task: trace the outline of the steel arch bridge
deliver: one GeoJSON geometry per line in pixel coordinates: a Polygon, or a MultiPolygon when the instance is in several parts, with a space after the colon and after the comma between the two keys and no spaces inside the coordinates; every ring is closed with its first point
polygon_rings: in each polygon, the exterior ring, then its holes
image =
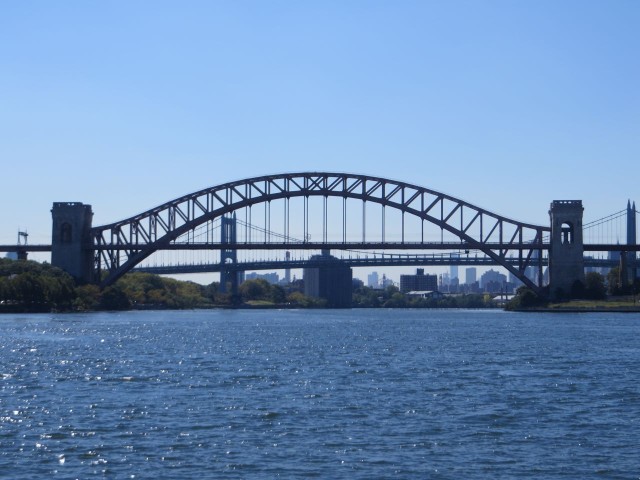
{"type": "Polygon", "coordinates": [[[537,267],[541,280],[543,251],[548,251],[550,227],[518,222],[493,213],[454,197],[416,185],[374,176],[321,172],[305,172],[261,176],[222,184],[186,195],[124,220],[90,229],[90,238],[95,278],[101,278],[101,286],[110,285],[156,251],[166,250],[229,249],[239,250],[250,249],[272,250],[293,248],[310,250],[327,249],[440,250],[478,250],[512,273],[527,285],[537,291],[542,288],[524,275],[527,267],[537,267]],[[251,218],[253,207],[263,206],[265,229],[271,225],[272,207],[276,202],[283,205],[283,234],[274,239],[266,235],[262,240],[246,239],[232,243],[212,240],[197,241],[193,232],[204,224],[244,210],[245,217],[251,218]],[[381,227],[380,233],[372,240],[367,225],[372,215],[366,211],[369,205],[375,205],[381,210],[375,216],[381,227]],[[302,228],[302,241],[291,238],[293,210],[301,214],[301,222],[294,222],[295,228],[302,228]],[[322,224],[321,240],[310,241],[310,223],[322,224]],[[440,230],[440,241],[427,241],[424,233],[432,228],[440,230]],[[316,197],[322,203],[322,212],[315,215],[309,204],[316,197]],[[347,221],[347,215],[359,210],[362,217],[356,221],[347,221]],[[395,213],[396,223],[386,222],[387,209],[395,213]],[[444,240],[445,231],[449,240],[444,240]]]}

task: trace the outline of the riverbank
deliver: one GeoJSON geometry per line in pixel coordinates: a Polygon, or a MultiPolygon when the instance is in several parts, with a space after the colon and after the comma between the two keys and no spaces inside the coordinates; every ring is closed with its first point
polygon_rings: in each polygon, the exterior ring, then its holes
{"type": "Polygon", "coordinates": [[[538,307],[540,308],[517,309],[512,311],[521,312],[529,312],[552,313],[640,313],[640,307],[615,307],[577,308],[566,307],[554,308],[550,308],[538,307]]]}
{"type": "Polygon", "coordinates": [[[599,300],[572,300],[564,302],[556,302],[545,305],[527,308],[515,309],[517,311],[555,313],[586,313],[591,312],[640,313],[640,303],[632,296],[626,296],[624,297],[611,297],[607,299],[599,300]]]}

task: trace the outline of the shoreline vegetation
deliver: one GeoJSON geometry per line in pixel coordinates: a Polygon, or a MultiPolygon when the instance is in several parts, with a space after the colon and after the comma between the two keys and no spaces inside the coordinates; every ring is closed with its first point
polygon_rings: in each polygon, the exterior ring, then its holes
{"type": "Polygon", "coordinates": [[[538,296],[531,290],[525,287],[519,287],[514,298],[507,303],[505,308],[511,311],[579,313],[594,312],[640,312],[640,279],[636,278],[632,284],[626,284],[622,279],[619,268],[615,267],[610,270],[606,277],[597,272],[588,272],[585,276],[585,283],[576,280],[568,293],[559,289],[553,292],[545,291],[542,297],[538,296]]]}
{"type": "MultiPolygon", "coordinates": [[[[220,293],[218,282],[202,285],[189,281],[182,281],[153,274],[134,272],[126,275],[113,285],[101,290],[96,285],[76,285],[72,277],[60,269],[49,264],[22,260],[0,259],[0,313],[88,312],[93,311],[128,310],[237,308],[249,309],[328,308],[326,300],[305,296],[303,282],[299,280],[286,287],[271,284],[261,279],[246,281],[239,286],[238,294],[220,293]]],[[[584,299],[549,302],[540,299],[530,290],[521,287],[515,297],[505,304],[487,294],[448,295],[435,299],[415,298],[402,294],[397,287],[388,287],[381,290],[355,285],[352,291],[352,308],[504,308],[515,311],[564,312],[610,311],[639,312],[638,295],[607,296],[602,278],[588,278],[587,289],[577,287],[584,299]]]]}
{"type": "Polygon", "coordinates": [[[636,295],[624,295],[622,296],[617,296],[598,301],[584,300],[570,300],[563,302],[550,302],[545,306],[516,309],[513,311],[530,311],[550,313],[569,313],[606,312],[629,313],[635,313],[640,312],[640,298],[636,295]]]}
{"type": "MultiPolygon", "coordinates": [[[[125,275],[113,285],[101,290],[97,285],[76,285],[72,277],[60,269],[49,264],[22,260],[0,259],[0,313],[88,312],[93,311],[128,310],[230,308],[262,309],[307,308],[329,308],[326,300],[304,295],[304,283],[300,279],[285,287],[271,284],[262,279],[244,281],[239,287],[237,294],[219,293],[219,282],[203,285],[188,281],[182,281],[147,273],[133,272],[125,275]]],[[[400,293],[397,287],[388,287],[380,291],[362,286],[356,286],[352,291],[352,308],[498,308],[497,304],[487,295],[467,295],[434,299],[412,298],[400,293]]]]}

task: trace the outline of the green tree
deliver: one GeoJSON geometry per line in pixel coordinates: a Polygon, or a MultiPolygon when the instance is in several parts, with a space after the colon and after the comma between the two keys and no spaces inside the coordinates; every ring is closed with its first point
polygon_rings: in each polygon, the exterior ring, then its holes
{"type": "Polygon", "coordinates": [[[620,275],[620,269],[617,265],[616,267],[611,268],[607,275],[607,292],[611,295],[617,295],[621,294],[620,275]]]}
{"type": "Polygon", "coordinates": [[[606,298],[606,292],[605,279],[600,273],[596,272],[588,272],[585,277],[585,297],[589,299],[602,299],[606,298]]]}
{"type": "Polygon", "coordinates": [[[388,308],[396,308],[407,307],[408,303],[405,296],[401,293],[399,291],[395,291],[395,292],[391,294],[390,298],[383,303],[383,307],[388,308]]]}
{"type": "Polygon", "coordinates": [[[284,289],[279,285],[271,285],[271,289],[269,295],[270,300],[275,304],[281,304],[286,302],[286,293],[284,289]]]}
{"type": "Polygon", "coordinates": [[[287,300],[291,305],[298,306],[305,308],[325,308],[327,305],[327,301],[324,299],[307,296],[300,292],[296,291],[291,293],[287,296],[287,300]]]}
{"type": "Polygon", "coordinates": [[[375,290],[369,287],[363,286],[357,288],[353,291],[352,298],[352,303],[353,307],[369,308],[376,307],[380,307],[380,300],[379,298],[381,295],[380,291],[375,290]]]}
{"type": "Polygon", "coordinates": [[[131,306],[130,301],[122,287],[116,284],[116,285],[109,286],[104,289],[101,296],[100,308],[104,310],[128,310],[131,306]]]}
{"type": "Polygon", "coordinates": [[[6,303],[12,301],[15,297],[15,293],[13,289],[12,283],[8,277],[4,277],[0,276],[0,302],[6,303]]]}
{"type": "Polygon", "coordinates": [[[543,306],[546,302],[540,297],[532,290],[527,287],[518,287],[515,297],[507,303],[506,308],[508,310],[513,310],[530,308],[534,307],[543,306]]]}
{"type": "Polygon", "coordinates": [[[15,295],[15,300],[26,305],[44,304],[46,299],[44,289],[43,283],[40,278],[33,272],[24,272],[17,275],[11,279],[12,284],[15,295]]]}
{"type": "Polygon", "coordinates": [[[205,287],[194,282],[189,281],[181,282],[176,281],[176,295],[180,300],[182,308],[194,308],[212,304],[205,294],[205,287]]]}
{"type": "Polygon", "coordinates": [[[252,279],[244,282],[239,286],[239,293],[243,301],[260,300],[267,300],[271,289],[269,283],[263,279],[252,279]]]}
{"type": "Polygon", "coordinates": [[[24,310],[34,310],[41,311],[49,309],[70,309],[75,296],[75,285],[72,277],[65,272],[48,264],[22,260],[0,259],[0,277],[2,284],[2,299],[6,304],[21,305],[24,310]]]}
{"type": "Polygon", "coordinates": [[[152,274],[137,272],[133,272],[122,277],[116,284],[123,290],[133,307],[162,308],[193,308],[212,303],[206,295],[206,288],[192,282],[187,282],[152,274]]]}
{"type": "Polygon", "coordinates": [[[585,297],[585,285],[579,280],[575,280],[571,286],[570,297],[576,299],[581,299],[585,297]]]}
{"type": "Polygon", "coordinates": [[[74,310],[85,311],[89,311],[97,309],[100,306],[101,296],[100,288],[96,285],[89,284],[80,286],[75,289],[76,297],[73,303],[74,310]]]}

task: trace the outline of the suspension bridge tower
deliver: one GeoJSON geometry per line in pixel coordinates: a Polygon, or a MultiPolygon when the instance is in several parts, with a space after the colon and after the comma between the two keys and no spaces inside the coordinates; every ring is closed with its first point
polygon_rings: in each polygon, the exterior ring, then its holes
{"type": "Polygon", "coordinates": [[[549,258],[549,281],[551,298],[569,294],[577,280],[584,285],[585,280],[584,267],[584,250],[582,224],[583,210],[582,202],[577,200],[552,201],[549,212],[551,224],[551,234],[549,258]]]}
{"type": "Polygon", "coordinates": [[[28,233],[25,231],[19,231],[18,234],[18,241],[17,245],[25,247],[25,249],[19,249],[16,254],[18,260],[27,260],[27,253],[26,248],[28,241],[28,233]]]}
{"type": "MultiPolygon", "coordinates": [[[[231,293],[237,294],[240,281],[241,272],[231,266],[237,264],[237,250],[233,248],[225,248],[221,250],[221,263],[219,291],[222,293],[227,293],[227,284],[231,283],[231,293]]],[[[237,240],[236,231],[236,216],[235,212],[231,217],[221,216],[221,244],[226,245],[235,245],[237,240]]]]}
{"type": "MultiPolygon", "coordinates": [[[[632,206],[630,201],[628,200],[626,217],[627,223],[626,228],[627,242],[626,240],[627,245],[636,245],[636,208],[635,201],[632,206]]],[[[625,273],[627,282],[624,284],[633,284],[635,279],[638,275],[638,271],[636,265],[636,251],[621,252],[627,257],[625,259],[628,266],[625,273]]]]}

